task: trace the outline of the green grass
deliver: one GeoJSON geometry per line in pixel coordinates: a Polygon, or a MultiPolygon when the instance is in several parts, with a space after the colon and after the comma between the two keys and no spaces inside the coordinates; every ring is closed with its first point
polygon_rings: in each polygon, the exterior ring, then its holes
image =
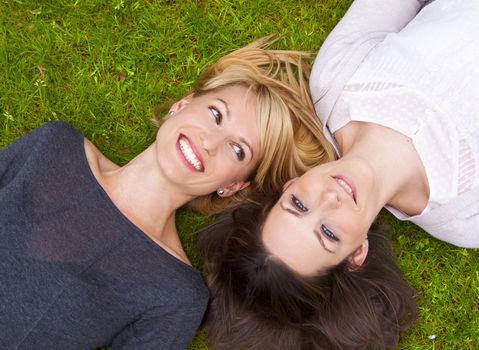
{"type": "Polygon", "coordinates": [[[380,221],[389,223],[394,229],[394,239],[395,249],[398,255],[398,260],[407,280],[416,288],[420,295],[418,302],[419,310],[419,318],[415,325],[406,335],[401,343],[400,349],[479,349],[479,249],[467,249],[459,248],[433,238],[412,223],[399,222],[390,214],[385,212],[380,215],[380,221]],[[433,335],[437,336],[434,341],[428,338],[433,335]]]}
{"type": "MultiPolygon", "coordinates": [[[[223,54],[268,34],[277,33],[282,37],[275,48],[316,51],[352,0],[285,1],[281,0],[236,1],[214,0],[210,1],[46,0],[0,0],[0,148],[28,131],[51,119],[67,120],[78,128],[115,162],[124,164],[150,144],[155,131],[148,120],[156,104],[170,103],[187,93],[203,67],[223,54]]],[[[419,320],[402,340],[400,349],[479,349],[479,250],[459,249],[431,238],[413,225],[399,222],[386,213],[380,219],[391,223],[395,231],[395,242],[400,264],[408,280],[421,293],[419,320]],[[428,339],[429,335],[436,335],[435,341],[428,339]]],[[[178,225],[185,246],[194,263],[198,265],[194,247],[194,231],[212,220],[182,210],[178,216],[178,225]]],[[[189,349],[207,349],[201,333],[189,349]]]]}

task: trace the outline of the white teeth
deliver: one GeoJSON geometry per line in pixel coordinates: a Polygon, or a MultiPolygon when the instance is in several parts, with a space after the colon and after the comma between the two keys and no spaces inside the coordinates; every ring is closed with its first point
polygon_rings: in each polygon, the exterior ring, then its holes
{"type": "Polygon", "coordinates": [[[179,142],[181,151],[185,157],[185,158],[196,170],[201,171],[202,167],[200,162],[194,153],[188,142],[184,139],[180,138],[179,142]]]}
{"type": "Polygon", "coordinates": [[[352,189],[344,180],[340,179],[336,179],[337,181],[346,191],[348,193],[352,196],[353,196],[353,191],[352,189]]]}

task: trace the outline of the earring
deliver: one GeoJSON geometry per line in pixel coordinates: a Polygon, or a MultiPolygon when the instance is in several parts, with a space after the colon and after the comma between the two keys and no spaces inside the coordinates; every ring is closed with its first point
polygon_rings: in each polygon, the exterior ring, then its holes
{"type": "Polygon", "coordinates": [[[224,189],[222,188],[218,189],[217,192],[218,196],[222,197],[224,194],[224,189]]]}
{"type": "Polygon", "coordinates": [[[168,117],[169,115],[170,117],[175,115],[175,112],[172,110],[171,109],[168,113],[168,117]]]}

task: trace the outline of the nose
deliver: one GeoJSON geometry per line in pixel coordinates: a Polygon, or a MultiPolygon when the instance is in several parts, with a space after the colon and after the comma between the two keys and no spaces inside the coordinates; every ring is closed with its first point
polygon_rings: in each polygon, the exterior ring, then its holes
{"type": "Polygon", "coordinates": [[[201,145],[208,155],[215,155],[217,151],[219,146],[224,142],[223,138],[217,133],[213,132],[203,132],[200,136],[201,145]]]}
{"type": "Polygon", "coordinates": [[[320,207],[324,210],[329,209],[335,209],[341,207],[341,200],[338,192],[334,190],[330,189],[326,189],[328,190],[323,191],[319,199],[320,203],[319,202],[320,207]]]}

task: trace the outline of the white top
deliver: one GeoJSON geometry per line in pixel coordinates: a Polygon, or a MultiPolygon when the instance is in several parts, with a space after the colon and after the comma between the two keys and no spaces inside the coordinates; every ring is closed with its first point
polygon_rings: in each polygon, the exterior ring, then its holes
{"type": "MultiPolygon", "coordinates": [[[[357,68],[345,81],[341,91],[330,106],[329,116],[324,114],[326,110],[322,105],[317,86],[312,82],[313,96],[318,98],[317,110],[329,132],[334,132],[352,120],[371,122],[392,128],[411,138],[424,165],[430,186],[430,198],[428,206],[421,215],[410,217],[392,207],[386,207],[399,219],[413,221],[438,238],[460,246],[479,247],[479,218],[473,219],[479,212],[478,199],[471,198],[472,202],[457,199],[472,191],[478,192],[479,172],[475,170],[479,163],[479,68],[479,26],[474,18],[479,18],[479,2],[475,0],[437,0],[428,5],[400,32],[385,34],[384,41],[371,48],[358,63],[357,68]],[[467,217],[460,219],[461,215],[467,212],[467,217]]],[[[363,6],[362,19],[367,20],[365,5],[361,5],[359,0],[355,4],[356,18],[360,14],[359,6],[363,6]]],[[[321,64],[319,55],[314,68],[321,64]]],[[[348,23],[343,23],[343,28],[348,27],[348,23]]],[[[397,166],[402,166],[399,158],[397,166]]],[[[325,46],[330,51],[334,48],[325,46]]]]}

